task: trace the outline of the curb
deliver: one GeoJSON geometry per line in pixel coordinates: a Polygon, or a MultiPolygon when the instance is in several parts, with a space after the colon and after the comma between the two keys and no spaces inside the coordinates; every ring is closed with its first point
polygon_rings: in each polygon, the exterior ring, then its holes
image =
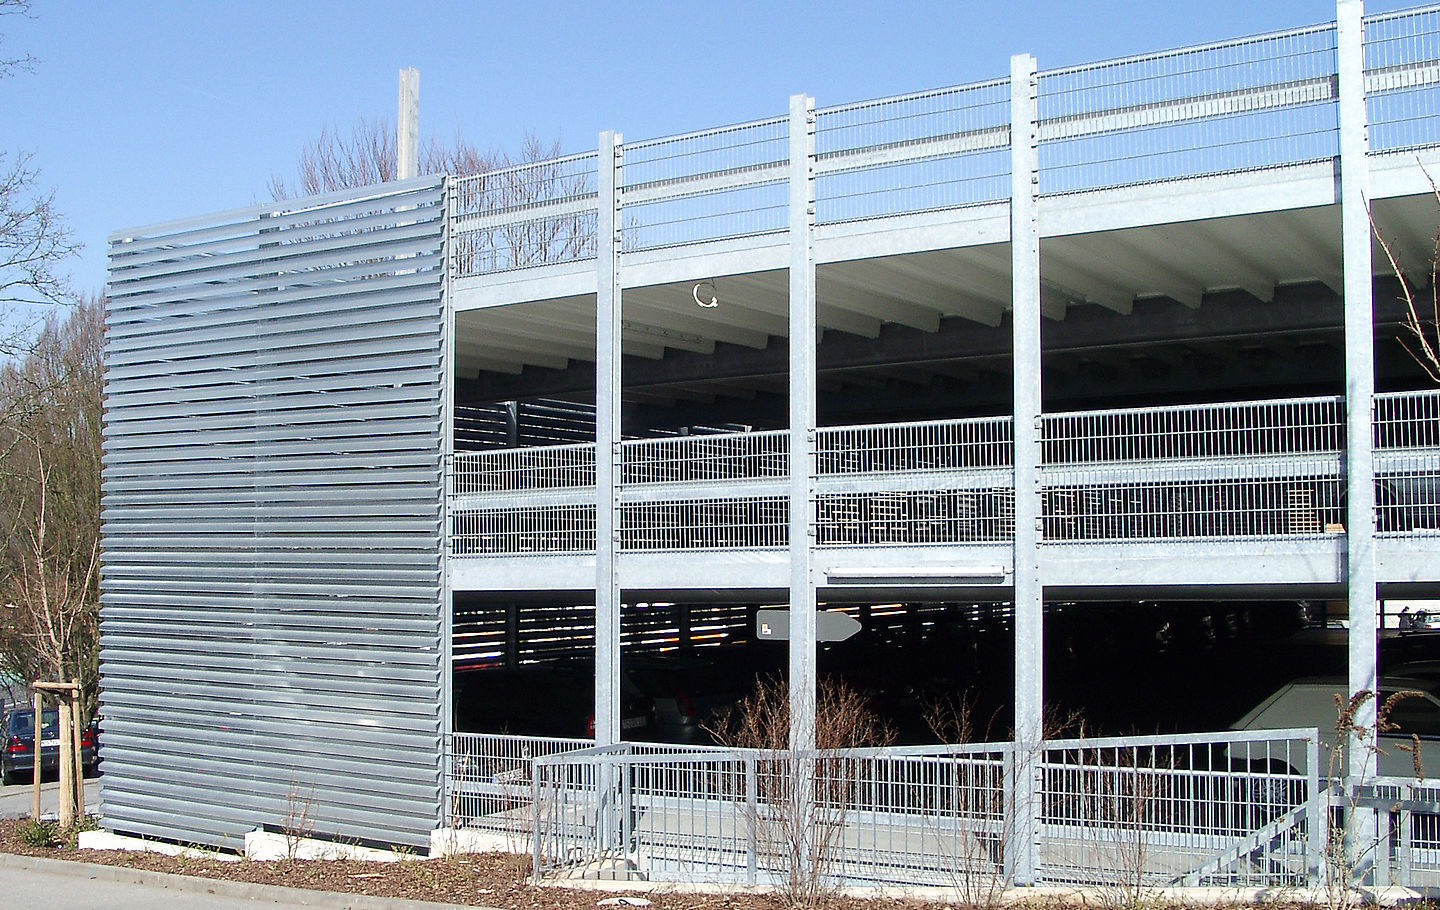
{"type": "Polygon", "coordinates": [[[335,892],[225,880],[133,869],[128,867],[0,853],[0,868],[88,878],[93,880],[149,886],[178,893],[203,894],[239,899],[292,904],[334,910],[496,910],[483,907],[335,892]]]}

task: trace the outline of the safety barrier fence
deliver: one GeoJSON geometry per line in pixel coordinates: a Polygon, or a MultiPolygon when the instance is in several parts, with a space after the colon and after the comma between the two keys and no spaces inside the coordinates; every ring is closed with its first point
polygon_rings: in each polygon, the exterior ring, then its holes
{"type": "Polygon", "coordinates": [[[1336,397],[1179,407],[1077,412],[1045,416],[1043,426],[1044,540],[1069,541],[1317,535],[1342,530],[1344,401],[1336,397]]]}
{"type": "Polygon", "coordinates": [[[450,736],[445,765],[445,818],[449,826],[478,829],[514,837],[517,845],[531,836],[533,826],[531,806],[534,762],[540,757],[587,748],[593,741],[565,738],[552,738],[501,734],[455,733],[450,736]]]}
{"type": "Polygon", "coordinates": [[[1440,535],[1440,394],[1433,392],[1407,392],[1377,395],[1375,429],[1376,508],[1378,533],[1388,535],[1440,535]]]}
{"type": "Polygon", "coordinates": [[[1372,16],[1365,19],[1365,55],[1368,123],[1370,148],[1377,153],[1411,150],[1440,143],[1440,125],[1435,116],[1440,107],[1440,8],[1431,7],[1372,16]]]}
{"type": "Polygon", "coordinates": [[[1033,840],[1041,883],[1104,884],[1128,878],[1145,887],[1165,884],[1302,885],[1320,873],[1328,819],[1317,798],[1319,747],[1316,732],[1289,730],[1184,736],[1052,741],[1028,751],[1009,743],[823,751],[810,753],[715,749],[659,751],[629,744],[537,756],[530,764],[532,847],[537,875],[629,875],[661,880],[780,884],[792,873],[796,844],[806,844],[814,873],[838,884],[936,885],[972,895],[1006,885],[1021,842],[1033,840]],[[1037,783],[1034,823],[1020,823],[1015,783],[1027,775],[1037,783]]]}
{"type": "Polygon", "coordinates": [[[766,431],[740,434],[710,434],[627,441],[622,444],[622,484],[655,484],[703,481],[734,481],[787,478],[789,439],[786,431],[766,431]]]}
{"type": "MultiPolygon", "coordinates": [[[[570,738],[458,732],[450,735],[445,765],[446,823],[452,827],[482,830],[515,836],[517,845],[522,839],[528,842],[534,824],[532,806],[535,761],[548,756],[588,749],[594,744],[592,740],[570,738]]],[[[707,751],[709,747],[639,743],[628,746],[637,755],[671,755],[680,752],[707,751]]]]}
{"type": "MultiPolygon", "coordinates": [[[[1346,500],[1343,464],[1344,402],[1336,397],[1047,414],[1042,421],[1041,526],[1043,540],[1052,543],[1190,539],[1319,538],[1344,532],[1346,500]]],[[[1005,417],[821,428],[814,443],[816,545],[844,547],[1005,542],[1015,534],[1011,422],[1005,417]]],[[[785,547],[788,540],[788,436],[768,431],[626,441],[621,452],[621,548],[638,551],[785,547]]],[[[460,454],[454,460],[451,545],[455,555],[585,552],[594,548],[594,445],[587,444],[460,454]]],[[[1440,391],[1377,395],[1374,425],[1377,529],[1384,536],[1440,535],[1440,391]]]]}
{"type": "Polygon", "coordinates": [[[449,240],[451,277],[462,277],[495,273],[595,258],[596,252],[597,211],[597,154],[592,152],[555,159],[531,162],[452,179],[447,194],[450,221],[449,240]]]}
{"type": "Polygon", "coordinates": [[[1292,730],[1047,741],[1042,754],[1039,859],[1042,880],[1055,884],[1080,884],[1106,887],[1180,885],[1273,886],[1305,884],[1321,873],[1329,821],[1318,797],[1320,778],[1325,775],[1324,749],[1316,731],[1292,730]]]}
{"type": "Polygon", "coordinates": [[[1395,778],[1380,777],[1370,786],[1357,791],[1353,799],[1339,799],[1358,807],[1377,811],[1377,841],[1374,851],[1377,885],[1393,884],[1411,888],[1432,890],[1440,886],[1440,783],[1433,779],[1395,778]]]}
{"type": "MultiPolygon", "coordinates": [[[[1337,35],[1333,23],[1052,70],[1038,73],[1040,193],[1055,196],[1172,180],[1284,167],[1331,159],[1338,153],[1337,35]]],[[[815,218],[822,226],[927,213],[1007,201],[1010,190],[1010,83],[1001,79],[821,108],[815,112],[815,218]]],[[[789,120],[776,117],[622,145],[619,187],[621,249],[630,253],[783,234],[787,227],[789,120]]],[[[597,155],[593,153],[529,162],[455,180],[451,192],[451,275],[466,277],[593,259],[597,226],[597,155]]],[[[1440,6],[1367,17],[1364,24],[1364,66],[1372,152],[1379,155],[1440,144],[1440,6]]]]}

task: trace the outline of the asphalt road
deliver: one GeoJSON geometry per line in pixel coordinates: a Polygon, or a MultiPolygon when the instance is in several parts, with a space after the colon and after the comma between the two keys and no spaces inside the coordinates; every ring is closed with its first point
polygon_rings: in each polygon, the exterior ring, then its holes
{"type": "MultiPolygon", "coordinates": [[[[0,818],[15,818],[29,815],[32,804],[32,786],[27,782],[0,787],[0,818]]],[[[54,815],[58,813],[58,782],[51,780],[42,783],[42,814],[54,815]]],[[[99,798],[99,778],[87,778],[84,789],[86,808],[89,813],[94,814],[98,806],[99,798]]],[[[0,894],[5,893],[0,887],[0,894]]]]}

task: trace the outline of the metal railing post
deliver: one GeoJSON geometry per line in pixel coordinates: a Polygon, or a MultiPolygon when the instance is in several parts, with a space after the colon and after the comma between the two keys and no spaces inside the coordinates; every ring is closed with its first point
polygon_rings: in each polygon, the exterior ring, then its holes
{"type": "Polygon", "coordinates": [[[544,767],[537,762],[532,766],[531,779],[532,846],[532,880],[538,882],[542,875],[541,862],[542,852],[541,845],[543,828],[542,817],[541,786],[540,782],[544,767]]]}
{"type": "Polygon", "coordinates": [[[1306,817],[1307,843],[1306,847],[1307,883],[1312,886],[1322,885],[1329,840],[1329,780],[1321,776],[1319,768],[1320,750],[1318,731],[1306,740],[1306,791],[1308,798],[1306,817]]]}
{"type": "Polygon", "coordinates": [[[1410,887],[1412,880],[1412,836],[1413,814],[1411,810],[1402,809],[1399,814],[1398,873],[1398,884],[1405,887],[1410,887]]]}
{"type": "Polygon", "coordinates": [[[758,777],[756,756],[752,754],[745,757],[746,817],[747,839],[747,884],[756,885],[758,866],[758,849],[757,836],[759,804],[757,793],[758,777]]]}

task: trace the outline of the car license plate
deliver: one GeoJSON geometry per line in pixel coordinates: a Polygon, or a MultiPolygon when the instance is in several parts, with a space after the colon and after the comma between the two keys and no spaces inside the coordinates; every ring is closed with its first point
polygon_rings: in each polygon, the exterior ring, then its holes
{"type": "Polygon", "coordinates": [[[59,747],[59,741],[58,737],[53,739],[42,739],[41,744],[42,748],[55,747],[59,747]]]}
{"type": "Polygon", "coordinates": [[[646,718],[642,717],[623,718],[621,726],[623,730],[628,730],[646,726],[646,718]]]}

